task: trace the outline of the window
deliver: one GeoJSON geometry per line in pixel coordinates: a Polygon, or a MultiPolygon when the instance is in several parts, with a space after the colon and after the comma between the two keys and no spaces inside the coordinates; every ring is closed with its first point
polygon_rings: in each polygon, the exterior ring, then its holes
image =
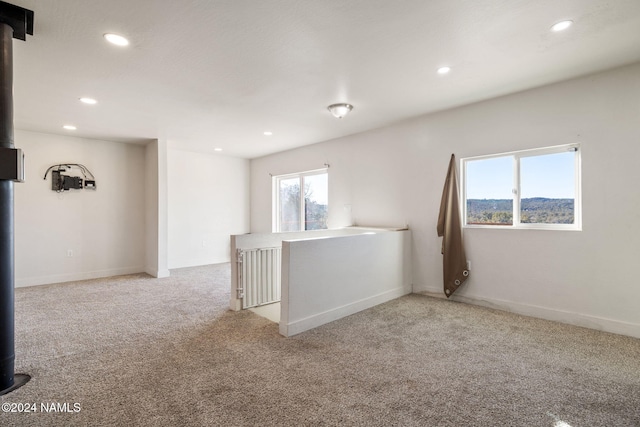
{"type": "Polygon", "coordinates": [[[273,178],[274,190],[274,231],[278,232],[323,229],[327,229],[328,203],[328,174],[326,169],[318,170],[295,174],[277,176],[273,178]]]}
{"type": "Polygon", "coordinates": [[[560,146],[480,157],[466,158],[461,160],[463,191],[464,224],[468,227],[483,227],[490,226],[512,228],[570,229],[581,230],[580,176],[580,153],[578,144],[560,146]]]}

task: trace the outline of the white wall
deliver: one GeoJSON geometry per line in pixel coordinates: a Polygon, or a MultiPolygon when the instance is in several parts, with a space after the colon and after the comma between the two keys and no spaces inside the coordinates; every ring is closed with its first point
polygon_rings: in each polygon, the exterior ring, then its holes
{"type": "Polygon", "coordinates": [[[168,165],[168,246],[169,268],[175,268],[226,262],[230,261],[230,234],[249,233],[249,160],[185,151],[169,148],[168,165]]]}
{"type": "Polygon", "coordinates": [[[382,232],[378,231],[373,234],[367,234],[289,241],[282,242],[282,277],[281,312],[279,330],[281,334],[288,337],[319,326],[410,293],[412,288],[411,269],[411,231],[382,232]]]}
{"type": "MultiPolygon", "coordinates": [[[[16,287],[133,273],[144,271],[145,259],[145,147],[134,145],[53,135],[16,130],[15,145],[24,151],[26,158],[26,183],[15,183],[15,243],[16,287]],[[83,189],[58,193],[51,190],[51,173],[43,180],[47,167],[60,163],[82,163],[95,175],[97,186],[95,191],[83,189]],[[68,250],[73,251],[73,257],[68,256],[68,250]]],[[[79,170],[73,169],[69,174],[80,177],[79,170]]]]}
{"type": "MultiPolygon", "coordinates": [[[[230,235],[230,243],[231,253],[235,254],[237,250],[245,250],[259,248],[282,248],[284,240],[318,239],[322,238],[353,235],[372,232],[379,233],[393,231],[391,230],[354,227],[348,227],[337,229],[330,229],[312,230],[296,232],[264,233],[256,233],[236,235],[230,235]]],[[[242,299],[237,298],[237,290],[239,286],[238,280],[238,266],[237,262],[231,262],[231,269],[230,292],[230,309],[235,311],[242,310],[242,299]]],[[[409,264],[406,265],[405,270],[409,269],[409,264]]],[[[409,241],[409,237],[405,240],[409,241]]]]}
{"type": "MultiPolygon", "coordinates": [[[[168,269],[229,261],[229,235],[249,232],[249,160],[215,156],[168,149],[166,141],[153,141],[145,146],[102,141],[16,130],[15,145],[26,154],[26,183],[15,184],[16,271],[16,286],[27,286],[142,272],[158,277],[168,276],[168,269]],[[57,193],[51,190],[51,174],[46,181],[41,178],[50,165],[67,162],[84,164],[96,175],[97,191],[79,190],[57,193]],[[73,251],[73,257],[67,257],[69,250],[73,251]]],[[[72,170],[71,175],[80,175],[79,170],[72,170]]]]}
{"type": "Polygon", "coordinates": [[[583,231],[562,231],[465,229],[466,253],[472,264],[470,279],[456,294],[458,299],[502,308],[523,313],[640,337],[640,287],[636,286],[635,268],[640,258],[640,197],[635,188],[640,176],[640,63],[614,70],[439,113],[424,116],[389,127],[252,160],[251,165],[251,232],[271,231],[271,173],[275,175],[319,168],[329,162],[329,227],[349,225],[409,225],[413,232],[413,267],[414,291],[442,292],[442,262],[436,224],[441,193],[450,154],[455,153],[457,158],[576,142],[582,142],[583,231]]]}
{"type": "Polygon", "coordinates": [[[168,277],[170,273],[168,267],[168,206],[167,147],[166,140],[153,140],[146,145],[145,160],[146,167],[145,180],[145,207],[146,253],[146,260],[145,271],[156,278],[168,277]]]}

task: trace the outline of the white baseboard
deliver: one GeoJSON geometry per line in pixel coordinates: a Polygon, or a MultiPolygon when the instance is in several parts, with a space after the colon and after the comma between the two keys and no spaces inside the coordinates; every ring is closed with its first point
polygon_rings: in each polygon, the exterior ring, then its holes
{"type": "Polygon", "coordinates": [[[168,266],[169,270],[174,269],[194,267],[216,264],[226,263],[230,262],[230,257],[225,257],[223,258],[204,258],[198,259],[180,260],[177,262],[173,262],[168,266]]]}
{"type": "Polygon", "coordinates": [[[145,272],[145,268],[142,266],[135,266],[133,267],[129,267],[113,269],[85,272],[80,272],[64,274],[19,278],[15,279],[15,288],[51,284],[100,278],[130,274],[135,274],[145,272]]]}
{"type": "MultiPolygon", "coordinates": [[[[463,296],[455,294],[449,299],[456,301],[501,310],[532,317],[555,321],[596,330],[640,338],[640,324],[633,323],[562,310],[498,299],[473,296],[463,296]]],[[[423,293],[430,296],[444,296],[443,288],[419,287],[414,287],[414,293],[423,293]]]]}
{"type": "Polygon", "coordinates": [[[411,285],[400,287],[363,299],[301,319],[290,322],[287,325],[280,321],[279,330],[280,334],[289,337],[350,315],[402,296],[411,293],[411,285]]]}

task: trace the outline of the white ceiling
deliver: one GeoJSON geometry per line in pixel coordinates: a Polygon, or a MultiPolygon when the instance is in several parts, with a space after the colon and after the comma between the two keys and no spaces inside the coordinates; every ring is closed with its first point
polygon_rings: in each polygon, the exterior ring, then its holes
{"type": "Polygon", "coordinates": [[[172,146],[210,153],[214,147],[224,148],[222,154],[250,158],[381,127],[404,119],[640,61],[640,0],[155,0],[15,0],[10,2],[35,11],[35,35],[14,43],[14,78],[15,128],[125,142],[164,138],[172,146]],[[325,107],[338,101],[354,104],[353,113],[342,119],[333,118],[325,107]],[[123,49],[106,43],[102,36],[111,31],[128,37],[132,44],[123,49]],[[569,18],[576,23],[564,33],[550,33],[551,24],[569,18]],[[90,107],[77,101],[82,95],[98,99],[98,104],[90,107]],[[452,73],[443,76],[436,73],[438,66],[452,66],[452,73]],[[62,130],[64,123],[77,125],[77,131],[62,130]]]}

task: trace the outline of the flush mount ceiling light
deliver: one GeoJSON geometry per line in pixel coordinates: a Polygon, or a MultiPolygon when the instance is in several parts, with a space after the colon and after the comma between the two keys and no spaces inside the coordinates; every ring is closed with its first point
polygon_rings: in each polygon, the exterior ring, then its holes
{"type": "Polygon", "coordinates": [[[568,29],[573,23],[573,21],[569,20],[566,20],[558,22],[551,27],[551,30],[555,32],[559,32],[568,29]]]}
{"type": "Polygon", "coordinates": [[[76,126],[70,125],[64,125],[63,128],[67,130],[76,130],[77,128],[76,126]]]}
{"type": "Polygon", "coordinates": [[[447,74],[451,71],[451,68],[447,66],[443,66],[443,67],[438,68],[437,72],[442,75],[447,74]]]}
{"type": "Polygon", "coordinates": [[[214,151],[219,152],[223,151],[223,149],[221,148],[214,148],[214,151]]]}
{"type": "Polygon", "coordinates": [[[83,103],[90,105],[93,105],[97,103],[97,100],[96,100],[92,98],[84,97],[82,97],[78,99],[83,103]]]}
{"type": "Polygon", "coordinates": [[[124,37],[116,34],[110,33],[106,33],[105,35],[104,33],[104,38],[109,42],[115,45],[120,46],[125,46],[129,45],[129,41],[124,37]]]}
{"type": "Polygon", "coordinates": [[[266,136],[272,136],[273,134],[273,132],[269,131],[265,131],[263,134],[266,136]]]}
{"type": "Polygon", "coordinates": [[[338,104],[333,104],[327,107],[334,117],[338,118],[342,118],[350,112],[353,108],[354,107],[350,104],[344,103],[336,103],[338,104]]]}

